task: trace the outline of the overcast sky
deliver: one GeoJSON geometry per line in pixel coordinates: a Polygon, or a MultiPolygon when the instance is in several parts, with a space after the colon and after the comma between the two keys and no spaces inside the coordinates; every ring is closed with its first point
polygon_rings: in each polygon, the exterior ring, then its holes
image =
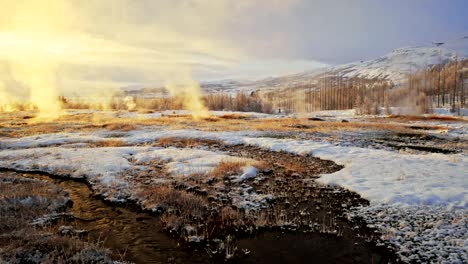
{"type": "Polygon", "coordinates": [[[61,86],[73,89],[88,86],[93,89],[98,86],[156,84],[193,78],[198,80],[246,77],[256,78],[298,72],[324,66],[374,58],[385,54],[398,47],[417,45],[431,45],[431,41],[446,40],[468,35],[468,0],[460,0],[247,0],[105,0],[93,1],[71,0],[0,0],[0,73],[3,68],[8,70],[2,75],[4,86],[10,87],[13,79],[25,79],[39,69],[57,77],[61,86]]]}
{"type": "Polygon", "coordinates": [[[258,14],[250,13],[245,14],[249,23],[240,23],[229,28],[226,32],[231,32],[234,39],[242,39],[242,45],[252,53],[262,57],[283,56],[289,59],[304,59],[317,60],[327,63],[344,63],[364,59],[374,58],[401,46],[428,44],[435,40],[445,40],[462,36],[468,33],[468,1],[464,0],[362,0],[313,0],[292,1],[290,8],[280,15],[263,15],[259,9],[258,14]],[[268,41],[273,38],[272,42],[268,41]]]}

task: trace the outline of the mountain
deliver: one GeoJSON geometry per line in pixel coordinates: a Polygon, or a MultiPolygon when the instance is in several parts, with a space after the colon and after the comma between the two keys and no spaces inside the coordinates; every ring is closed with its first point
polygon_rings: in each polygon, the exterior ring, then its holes
{"type": "Polygon", "coordinates": [[[386,55],[376,59],[362,62],[354,63],[333,67],[330,71],[342,73],[346,77],[379,78],[384,78],[392,81],[395,83],[401,83],[406,79],[406,75],[412,72],[429,66],[448,62],[457,58],[459,59],[468,58],[468,36],[464,37],[442,42],[435,42],[432,47],[426,46],[422,46],[399,48],[386,55]]]}
{"type": "Polygon", "coordinates": [[[254,82],[250,84],[250,88],[265,89],[271,89],[293,87],[301,84],[315,82],[322,77],[331,74],[339,74],[349,78],[355,77],[368,78],[377,78],[390,80],[397,84],[405,81],[407,74],[423,68],[441,63],[446,63],[457,58],[462,59],[468,58],[468,36],[464,37],[442,42],[435,43],[431,46],[419,46],[399,48],[381,57],[371,60],[339,65],[301,73],[270,78],[254,82]]]}
{"type": "MultiPolygon", "coordinates": [[[[468,58],[468,36],[441,42],[435,42],[430,45],[398,48],[383,56],[375,59],[316,69],[309,71],[257,80],[256,81],[246,80],[229,79],[203,82],[200,85],[203,93],[208,94],[220,92],[233,94],[239,91],[248,92],[260,90],[269,90],[293,88],[305,84],[315,83],[321,78],[330,75],[339,75],[350,78],[354,77],[367,78],[371,79],[376,78],[389,80],[396,84],[404,82],[407,78],[407,74],[429,66],[448,62],[456,59],[464,59],[468,58]]],[[[146,89],[146,92],[153,95],[166,93],[163,87],[154,89],[146,89]]]]}
{"type": "Polygon", "coordinates": [[[397,84],[405,81],[407,77],[407,74],[429,66],[441,63],[445,63],[456,58],[457,52],[440,47],[407,47],[393,50],[391,53],[376,59],[357,63],[351,63],[334,67],[329,71],[341,73],[346,77],[357,77],[369,79],[377,78],[390,80],[397,84]]]}

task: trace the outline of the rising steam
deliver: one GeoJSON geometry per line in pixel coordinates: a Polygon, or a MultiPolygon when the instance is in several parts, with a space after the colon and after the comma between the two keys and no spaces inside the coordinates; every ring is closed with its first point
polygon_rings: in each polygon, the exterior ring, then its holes
{"type": "MultiPolygon", "coordinates": [[[[194,81],[197,73],[212,74],[232,66],[237,60],[247,58],[225,36],[225,26],[235,24],[238,15],[247,9],[256,10],[267,10],[274,5],[279,10],[283,10],[283,1],[250,1],[246,0],[232,1],[223,0],[217,1],[186,0],[162,1],[105,0],[95,1],[60,0],[22,1],[0,0],[0,94],[0,110],[5,111],[17,110],[26,106],[37,109],[41,118],[55,118],[61,114],[61,105],[57,100],[60,95],[72,95],[81,98],[87,98],[104,108],[111,102],[116,89],[127,86],[156,86],[164,84],[172,95],[184,98],[184,106],[198,117],[202,117],[208,114],[201,100],[199,85],[194,81]]],[[[125,103],[128,109],[135,109],[134,101],[127,99],[125,103]]]]}
{"type": "Polygon", "coordinates": [[[172,96],[177,96],[183,98],[183,105],[185,109],[191,111],[192,116],[196,119],[205,118],[209,116],[209,113],[207,108],[203,103],[201,99],[201,94],[199,85],[194,80],[189,82],[185,82],[181,84],[172,83],[170,82],[166,84],[166,88],[172,96]]]}

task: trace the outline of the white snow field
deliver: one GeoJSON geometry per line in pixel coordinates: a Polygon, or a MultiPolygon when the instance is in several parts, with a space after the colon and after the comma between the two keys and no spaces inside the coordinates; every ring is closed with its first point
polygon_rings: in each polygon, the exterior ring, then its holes
{"type": "MultiPolygon", "coordinates": [[[[349,213],[350,217],[357,216],[362,217],[372,226],[381,229],[383,241],[396,249],[403,261],[418,260],[424,262],[467,263],[468,231],[468,157],[465,153],[459,154],[410,154],[403,152],[346,146],[318,141],[266,137],[269,133],[248,131],[230,132],[206,132],[195,130],[164,130],[164,128],[153,127],[125,132],[99,131],[91,133],[58,133],[13,139],[1,138],[0,143],[0,167],[27,170],[41,170],[59,175],[85,176],[92,182],[107,186],[101,193],[108,196],[111,188],[126,190],[126,182],[121,172],[135,167],[130,160],[142,162],[157,159],[167,161],[168,170],[174,175],[185,175],[196,170],[207,171],[223,160],[233,158],[221,153],[198,149],[186,149],[146,147],[142,145],[164,137],[199,138],[220,140],[227,144],[247,144],[274,151],[283,151],[303,155],[309,155],[333,161],[345,167],[340,171],[322,176],[318,181],[324,184],[338,185],[358,193],[372,203],[369,207],[352,209],[349,213]],[[128,144],[139,146],[108,148],[89,148],[83,143],[80,148],[69,148],[79,143],[97,142],[117,138],[128,144]],[[43,147],[62,145],[58,147],[43,147]]],[[[249,199],[241,197],[237,203],[246,207],[260,198],[255,195],[249,199]]],[[[242,180],[255,176],[252,168],[245,168],[245,175],[239,175],[238,179],[242,180]]]]}
{"type": "MultiPolygon", "coordinates": [[[[10,150],[1,150],[0,155],[0,167],[25,171],[40,171],[52,174],[74,178],[84,178],[93,185],[94,190],[108,199],[114,201],[125,201],[131,194],[129,188],[130,183],[126,177],[129,170],[139,171],[149,169],[144,165],[139,165],[155,160],[161,160],[166,162],[166,169],[173,177],[184,177],[193,174],[205,174],[211,171],[222,161],[242,161],[255,166],[256,160],[234,157],[221,153],[197,149],[164,148],[150,147],[118,147],[84,148],[50,147],[48,148],[30,148],[10,150]]],[[[249,172],[249,177],[255,177],[254,173],[249,172]]],[[[251,170],[252,166],[246,166],[246,169],[251,170]]]]}

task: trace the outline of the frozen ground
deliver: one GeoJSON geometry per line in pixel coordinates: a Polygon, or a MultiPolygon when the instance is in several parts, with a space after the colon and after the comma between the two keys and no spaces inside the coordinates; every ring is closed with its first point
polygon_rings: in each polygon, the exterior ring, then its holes
{"type": "MultiPolygon", "coordinates": [[[[357,147],[350,144],[345,146],[327,141],[268,137],[268,132],[241,131],[237,132],[205,132],[191,129],[171,130],[155,127],[149,127],[128,131],[100,131],[80,133],[65,133],[45,134],[14,139],[8,138],[0,138],[0,166],[25,170],[41,170],[56,174],[86,177],[97,186],[106,186],[101,193],[113,199],[119,199],[126,194],[128,182],[121,172],[128,170],[145,170],[144,163],[153,160],[163,160],[167,169],[173,175],[183,176],[192,173],[205,172],[215,167],[220,161],[233,158],[221,153],[200,149],[159,148],[144,146],[164,137],[197,138],[218,140],[228,144],[242,144],[255,146],[274,151],[283,151],[301,155],[310,155],[324,159],[332,160],[345,167],[340,171],[322,176],[318,181],[324,184],[339,185],[358,193],[371,202],[371,206],[364,208],[356,208],[350,211],[350,217],[357,216],[362,217],[371,225],[380,229],[383,234],[382,239],[397,250],[403,260],[410,261],[417,259],[424,262],[441,262],[440,256],[450,263],[467,262],[467,249],[468,181],[467,183],[468,159],[467,154],[410,153],[397,151],[357,147]],[[103,141],[117,139],[131,146],[122,147],[89,148],[88,143],[103,141]],[[115,196],[115,190],[122,190],[119,196],[115,196]]],[[[431,122],[416,121],[412,124],[447,126],[461,139],[466,139],[466,123],[431,122]]],[[[244,175],[239,175],[240,179],[253,176],[252,169],[246,169],[244,175]]],[[[247,204],[252,201],[245,200],[237,202],[247,204]]],[[[352,113],[342,113],[342,116],[352,116],[352,113]]]]}
{"type": "MultiPolygon", "coordinates": [[[[467,208],[467,201],[466,190],[468,186],[466,182],[465,173],[468,169],[468,157],[464,154],[456,154],[446,155],[434,153],[426,154],[414,154],[400,153],[395,151],[353,147],[349,146],[345,147],[325,142],[319,142],[308,140],[301,140],[263,137],[264,133],[243,131],[239,132],[205,132],[193,130],[166,130],[145,129],[119,133],[103,131],[90,134],[84,133],[62,133],[12,139],[2,140],[1,147],[8,150],[3,150],[0,157],[4,160],[16,158],[18,162],[10,164],[21,164],[22,159],[17,157],[36,157],[48,160],[44,161],[51,166],[62,163],[62,161],[53,162],[57,151],[67,154],[62,158],[75,161],[84,159],[103,164],[113,164],[108,167],[104,166],[98,174],[113,173],[129,167],[127,159],[119,160],[123,157],[133,155],[138,161],[144,155],[165,160],[171,155],[175,155],[171,149],[155,150],[145,147],[97,148],[90,149],[84,148],[66,148],[67,144],[71,144],[103,141],[117,138],[128,144],[140,144],[149,143],[164,137],[178,137],[212,139],[220,140],[228,144],[244,144],[257,146],[275,151],[284,151],[302,155],[310,155],[331,160],[345,166],[344,170],[328,175],[324,175],[319,181],[328,184],[338,184],[357,192],[371,201],[410,205],[444,205],[456,208],[467,208]],[[39,146],[43,147],[65,143],[64,147],[56,148],[29,148],[39,146]]],[[[198,153],[203,150],[190,150],[190,154],[178,149],[178,155],[193,155],[200,158],[192,163],[197,165],[199,160],[210,160],[212,156],[198,153]]],[[[80,170],[75,170],[74,175],[79,174],[80,170]]],[[[27,167],[35,164],[27,164],[22,167],[27,167]]],[[[86,167],[88,163],[84,162],[82,167],[86,167]]],[[[188,170],[179,166],[181,171],[188,170]]],[[[93,165],[88,167],[97,170],[93,165]]],[[[219,156],[217,161],[224,158],[219,156]]]]}
{"type": "MultiPolygon", "coordinates": [[[[42,171],[52,174],[75,178],[84,178],[93,185],[93,189],[99,194],[110,200],[123,202],[132,195],[132,177],[138,177],[139,172],[150,170],[149,162],[157,160],[163,161],[167,172],[174,177],[185,177],[195,174],[206,174],[210,172],[222,161],[242,161],[253,166],[257,164],[255,160],[234,157],[221,153],[198,149],[191,149],[148,147],[111,147],[89,148],[51,147],[47,148],[29,148],[10,150],[1,150],[0,155],[0,167],[25,171],[42,171]]],[[[238,177],[255,177],[255,173],[251,171],[253,167],[246,165],[247,172],[238,177]]],[[[162,175],[160,179],[152,179],[162,181],[169,180],[162,175]]]]}

